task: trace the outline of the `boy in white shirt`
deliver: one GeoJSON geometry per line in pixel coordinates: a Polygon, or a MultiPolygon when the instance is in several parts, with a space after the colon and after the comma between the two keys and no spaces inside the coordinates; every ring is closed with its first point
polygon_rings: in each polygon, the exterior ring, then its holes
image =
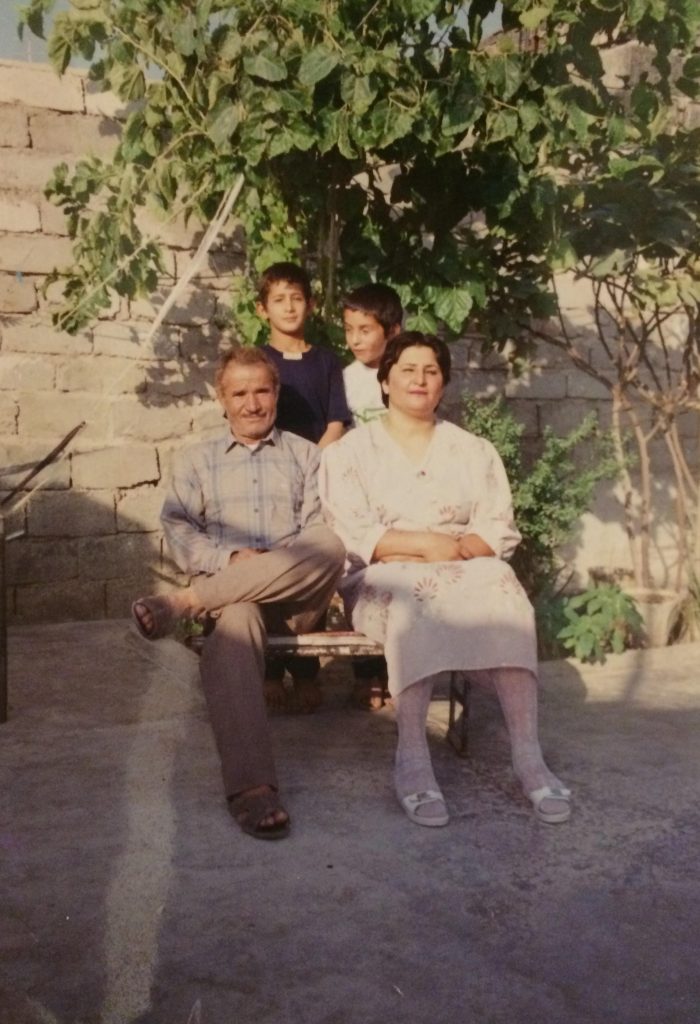
{"type": "Polygon", "coordinates": [[[376,373],[388,340],[401,330],[403,315],[401,301],[396,291],[388,285],[377,283],[370,283],[358,287],[346,296],[343,303],[343,317],[346,344],[355,357],[355,361],[343,369],[343,377],[347,401],[353,417],[353,425],[358,426],[385,412],[376,373]]]}
{"type": "MultiPolygon", "coordinates": [[[[400,298],[394,288],[380,283],[369,283],[357,288],[347,295],[343,303],[343,316],[346,343],[356,360],[343,369],[343,377],[347,401],[352,414],[354,427],[370,421],[386,411],[377,377],[377,369],[388,340],[401,330],[403,314],[400,298]]],[[[356,658],[353,663],[354,684],[350,697],[350,704],[364,710],[379,710],[386,703],[388,694],[386,664],[383,657],[356,658]]]]}

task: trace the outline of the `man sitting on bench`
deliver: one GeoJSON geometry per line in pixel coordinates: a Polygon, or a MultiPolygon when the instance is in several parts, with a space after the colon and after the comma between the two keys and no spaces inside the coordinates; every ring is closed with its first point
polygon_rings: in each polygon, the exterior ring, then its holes
{"type": "Polygon", "coordinates": [[[188,446],[175,458],[172,478],[161,516],[169,547],[180,569],[194,575],[189,587],[163,595],[138,598],[131,610],[140,635],[154,641],[170,633],[180,617],[216,613],[216,627],[205,641],[200,666],[202,683],[222,766],[224,785],[231,813],[242,829],[257,838],[276,839],[289,834],[289,816],[281,804],[271,747],[263,689],[266,631],[300,633],[312,630],[326,610],[343,567],[344,549],[338,538],[322,523],[317,484],[319,452],[316,446],[299,436],[274,428],[279,387],[278,371],[259,348],[234,348],[222,357],[216,376],[216,392],[229,424],[219,436],[188,446]]]}

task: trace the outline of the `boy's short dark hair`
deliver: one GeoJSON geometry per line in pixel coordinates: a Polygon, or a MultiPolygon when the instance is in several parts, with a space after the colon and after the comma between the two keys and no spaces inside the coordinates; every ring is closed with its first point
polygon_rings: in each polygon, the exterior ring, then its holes
{"type": "Polygon", "coordinates": [[[268,266],[261,275],[258,282],[257,299],[262,305],[266,305],[269,292],[273,284],[287,282],[298,286],[302,291],[307,302],[311,301],[312,295],[310,278],[304,269],[300,266],[291,262],[281,261],[268,266]]]}
{"type": "Polygon", "coordinates": [[[389,285],[373,282],[358,287],[349,293],[343,301],[343,309],[352,311],[360,312],[373,316],[382,327],[386,335],[396,327],[401,327],[403,318],[403,310],[400,298],[396,290],[389,285]]]}

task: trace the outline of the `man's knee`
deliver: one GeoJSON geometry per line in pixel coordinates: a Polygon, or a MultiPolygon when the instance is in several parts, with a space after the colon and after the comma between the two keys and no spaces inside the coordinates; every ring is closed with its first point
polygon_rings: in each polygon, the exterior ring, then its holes
{"type": "Polygon", "coordinates": [[[298,540],[308,542],[320,556],[326,560],[334,567],[343,568],[345,559],[345,548],[339,537],[328,527],[322,524],[318,524],[308,528],[300,533],[298,540]]]}

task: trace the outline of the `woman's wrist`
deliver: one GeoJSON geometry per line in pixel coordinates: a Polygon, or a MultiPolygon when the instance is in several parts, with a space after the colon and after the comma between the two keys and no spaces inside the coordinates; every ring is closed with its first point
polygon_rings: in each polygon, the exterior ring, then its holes
{"type": "Polygon", "coordinates": [[[494,557],[496,552],[478,534],[472,533],[460,535],[458,542],[460,553],[463,559],[467,560],[472,558],[481,557],[494,557]]]}

